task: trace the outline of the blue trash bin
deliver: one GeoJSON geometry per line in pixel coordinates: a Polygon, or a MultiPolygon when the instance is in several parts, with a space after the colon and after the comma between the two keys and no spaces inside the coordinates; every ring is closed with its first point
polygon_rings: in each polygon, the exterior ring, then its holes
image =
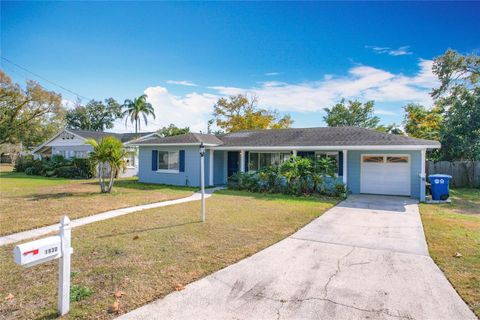
{"type": "Polygon", "coordinates": [[[431,185],[431,189],[432,197],[433,200],[447,200],[449,196],[449,182],[452,177],[449,175],[439,174],[435,174],[433,175],[429,175],[429,181],[431,185]]]}

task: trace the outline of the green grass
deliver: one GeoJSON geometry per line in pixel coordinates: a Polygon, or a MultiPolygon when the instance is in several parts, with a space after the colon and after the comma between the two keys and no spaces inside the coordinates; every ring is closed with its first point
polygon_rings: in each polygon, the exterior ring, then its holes
{"type": "Polygon", "coordinates": [[[477,315],[480,316],[480,189],[466,189],[451,189],[452,204],[420,204],[420,211],[430,253],[433,259],[442,270],[460,295],[477,315]],[[455,257],[456,252],[461,253],[461,257],[455,257]]]}
{"type": "Polygon", "coordinates": [[[0,225],[0,236],[57,223],[63,215],[67,215],[72,219],[83,217],[114,209],[174,199],[191,195],[197,188],[192,188],[139,183],[136,178],[127,178],[117,179],[110,194],[101,194],[97,180],[73,180],[58,178],[51,178],[36,176],[31,176],[6,170],[2,167],[0,174],[0,225]]]}
{"type": "MultiPolygon", "coordinates": [[[[125,313],[174,291],[175,287],[185,285],[225,267],[277,242],[294,232],[337,203],[337,199],[292,197],[283,195],[269,195],[230,191],[221,191],[206,200],[206,223],[202,225],[199,202],[193,202],[139,212],[73,229],[72,245],[75,251],[72,257],[72,269],[75,273],[72,284],[92,289],[91,296],[72,302],[69,318],[94,319],[111,319],[118,315],[112,305],[118,301],[119,313],[125,313]],[[119,298],[113,295],[117,290],[126,293],[119,298]]],[[[3,282],[0,294],[0,318],[15,319],[37,319],[54,317],[56,308],[57,262],[51,262],[27,269],[14,265],[12,261],[12,246],[0,247],[0,260],[5,262],[0,267],[0,278],[3,282]],[[11,293],[16,298],[5,302],[5,297],[11,293]]]]}

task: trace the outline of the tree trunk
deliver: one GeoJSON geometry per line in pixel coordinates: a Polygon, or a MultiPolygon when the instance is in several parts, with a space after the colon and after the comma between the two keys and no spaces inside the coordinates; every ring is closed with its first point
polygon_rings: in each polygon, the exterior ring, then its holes
{"type": "Polygon", "coordinates": [[[112,167],[110,165],[110,173],[108,189],[106,192],[110,193],[112,189],[114,182],[115,174],[116,170],[112,167]]]}

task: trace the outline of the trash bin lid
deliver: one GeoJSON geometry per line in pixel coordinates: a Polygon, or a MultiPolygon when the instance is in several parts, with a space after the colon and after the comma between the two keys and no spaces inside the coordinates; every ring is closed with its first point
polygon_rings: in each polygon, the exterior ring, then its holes
{"type": "Polygon", "coordinates": [[[429,175],[429,178],[446,178],[451,179],[452,177],[452,176],[444,174],[432,174],[434,175],[429,175]]]}

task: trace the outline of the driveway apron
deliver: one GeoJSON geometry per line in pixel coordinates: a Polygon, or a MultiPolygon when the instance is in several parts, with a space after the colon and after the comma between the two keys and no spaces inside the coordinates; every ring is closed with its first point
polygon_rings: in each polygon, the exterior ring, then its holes
{"type": "Polygon", "coordinates": [[[417,204],[413,199],[400,197],[353,195],[291,236],[252,256],[189,285],[183,290],[172,294],[124,315],[119,319],[406,319],[459,320],[476,318],[429,256],[417,204]]]}

